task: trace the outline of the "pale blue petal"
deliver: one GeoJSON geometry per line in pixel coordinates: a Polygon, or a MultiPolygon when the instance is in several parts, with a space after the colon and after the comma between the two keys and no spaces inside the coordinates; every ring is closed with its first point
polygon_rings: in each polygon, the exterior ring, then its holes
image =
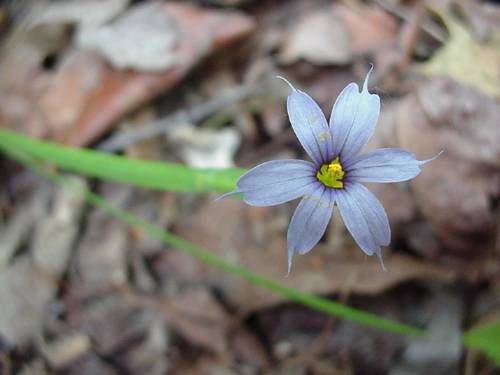
{"type": "Polygon", "coordinates": [[[381,254],[380,246],[387,246],[390,242],[391,233],[388,219],[385,210],[379,201],[367,188],[360,184],[356,183],[346,184],[346,188],[335,190],[335,198],[343,220],[349,231],[360,248],[368,255],[381,254]]]}
{"type": "Polygon", "coordinates": [[[270,206],[284,203],[311,193],[318,184],[318,182],[315,176],[316,170],[314,166],[311,162],[300,160],[274,160],[258,165],[250,170],[238,179],[236,189],[233,193],[243,193],[243,201],[252,206],[270,206]]]}
{"type": "Polygon", "coordinates": [[[379,95],[368,93],[368,80],[371,72],[371,68],[365,79],[362,91],[360,92],[357,83],[351,83],[345,87],[337,99],[333,107],[330,119],[330,127],[332,135],[333,149],[333,157],[340,156],[341,163],[348,163],[350,159],[356,156],[367,142],[373,133],[380,111],[380,100],[379,95]]]}
{"type": "Polygon", "coordinates": [[[318,183],[316,190],[311,194],[303,198],[297,207],[293,215],[289,226],[287,235],[288,249],[288,273],[291,269],[293,255],[297,252],[301,254],[304,254],[311,250],[319,241],[323,235],[330,220],[332,215],[334,204],[332,189],[328,189],[318,183]]]}
{"type": "Polygon", "coordinates": [[[345,166],[349,180],[353,180],[361,182],[371,182],[382,183],[406,181],[415,177],[421,172],[420,166],[431,160],[420,161],[416,159],[415,155],[402,149],[394,148],[383,148],[365,154],[358,157],[349,165],[345,166]]]}
{"type": "Polygon", "coordinates": [[[318,165],[327,162],[331,154],[331,137],[330,130],[323,112],[314,100],[310,96],[303,92],[294,88],[289,82],[285,80],[292,88],[292,92],[287,99],[287,109],[290,122],[294,131],[302,146],[313,161],[318,165]]]}

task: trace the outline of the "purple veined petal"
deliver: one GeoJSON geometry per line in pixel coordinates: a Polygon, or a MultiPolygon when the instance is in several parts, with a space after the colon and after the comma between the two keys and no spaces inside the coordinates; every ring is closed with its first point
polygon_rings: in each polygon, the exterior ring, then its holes
{"type": "Polygon", "coordinates": [[[294,131],[302,146],[313,161],[318,165],[326,162],[331,153],[331,134],[324,114],[316,102],[307,94],[295,88],[284,78],[278,77],[288,83],[293,92],[287,97],[287,110],[290,122],[294,131]]]}
{"type": "Polygon", "coordinates": [[[368,81],[372,68],[366,76],[361,93],[356,83],[351,83],[345,87],[338,97],[333,107],[330,119],[330,127],[332,135],[333,150],[333,157],[340,156],[341,163],[346,163],[352,158],[356,156],[367,142],[373,133],[380,111],[380,100],[379,95],[368,93],[368,81]]]}
{"type": "Polygon", "coordinates": [[[270,206],[284,203],[311,193],[317,184],[315,176],[316,170],[312,163],[304,160],[274,160],[258,165],[250,170],[238,179],[236,191],[228,194],[243,193],[243,201],[252,206],[270,206]]]}
{"type": "Polygon", "coordinates": [[[293,255],[297,252],[304,254],[311,250],[319,241],[323,235],[330,220],[333,212],[334,203],[332,189],[328,189],[318,183],[314,192],[301,200],[293,215],[289,226],[287,235],[288,251],[288,273],[290,273],[293,255]]]}
{"type": "Polygon", "coordinates": [[[430,159],[424,160],[417,160],[414,154],[404,150],[396,148],[381,148],[357,157],[353,160],[351,164],[345,165],[349,181],[384,183],[405,181],[413,178],[418,175],[421,171],[420,167],[424,164],[437,158],[441,153],[430,159]]]}
{"type": "Polygon", "coordinates": [[[376,197],[365,187],[358,183],[349,183],[345,189],[335,191],[336,202],[339,208],[343,221],[359,247],[368,255],[378,254],[381,258],[381,246],[387,246],[390,242],[391,233],[387,215],[382,205],[376,197]]]}

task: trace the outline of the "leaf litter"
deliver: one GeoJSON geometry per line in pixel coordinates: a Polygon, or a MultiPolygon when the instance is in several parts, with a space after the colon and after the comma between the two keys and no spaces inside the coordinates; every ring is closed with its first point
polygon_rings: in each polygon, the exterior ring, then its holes
{"type": "Polygon", "coordinates": [[[93,147],[134,157],[179,162],[197,166],[250,166],[269,159],[303,157],[287,123],[283,105],[286,93],[279,84],[270,84],[274,75],[285,74],[300,88],[313,94],[327,114],[331,109],[331,100],[347,82],[359,80],[370,62],[375,63],[374,90],[382,97],[382,112],[377,131],[367,148],[401,147],[429,157],[444,148],[445,153],[412,183],[378,186],[373,190],[387,209],[393,231],[392,246],[384,250],[388,273],[380,272],[378,264],[359,254],[338,217],[309,257],[297,257],[295,274],[285,280],[284,241],[292,206],[250,209],[233,200],[212,203],[213,197],[154,192],[105,182],[78,180],[117,204],[235,263],[298,289],[346,302],[360,308],[431,329],[435,335],[425,342],[410,342],[314,313],[202,264],[107,217],[103,211],[85,206],[82,197],[22,174],[19,168],[4,159],[1,190],[0,252],[1,354],[20,373],[220,373],[356,373],[422,371],[431,365],[434,371],[492,370],[493,364],[481,356],[470,357],[456,341],[461,329],[498,318],[499,230],[500,164],[498,84],[497,4],[487,3],[469,5],[447,0],[438,8],[445,25],[437,24],[423,2],[341,1],[326,5],[321,1],[255,2],[195,2],[186,3],[153,1],[94,0],[25,4],[18,8],[2,4],[0,9],[10,15],[0,59],[0,126],[72,145],[93,147]]]}

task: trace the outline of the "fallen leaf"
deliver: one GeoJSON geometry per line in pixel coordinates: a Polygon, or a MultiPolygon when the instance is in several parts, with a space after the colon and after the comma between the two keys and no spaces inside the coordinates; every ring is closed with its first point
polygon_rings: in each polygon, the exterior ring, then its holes
{"type": "MultiPolygon", "coordinates": [[[[419,209],[431,224],[434,233],[445,247],[440,250],[445,254],[452,255],[468,255],[480,259],[480,253],[486,254],[495,217],[491,202],[500,194],[498,187],[500,179],[498,171],[492,166],[480,163],[478,159],[490,158],[491,154],[497,154],[498,145],[487,142],[483,147],[477,137],[485,137],[491,132],[474,128],[479,124],[475,121],[459,120],[446,104],[451,100],[455,100],[456,90],[441,90],[442,95],[450,95],[449,99],[437,98],[432,106],[425,104],[426,109],[434,108],[432,113],[441,113],[444,117],[432,122],[424,111],[415,94],[411,94],[401,102],[399,110],[398,135],[400,146],[410,150],[423,159],[431,157],[444,149],[444,154],[424,167],[422,173],[410,183],[419,209]],[[477,153],[484,149],[484,155],[480,156],[474,155],[470,157],[469,147],[458,151],[459,145],[469,141],[477,144],[477,153]],[[461,125],[452,125],[458,121],[462,121],[461,125]],[[492,148],[488,150],[487,144],[492,144],[492,148]]],[[[430,92],[436,91],[432,87],[437,84],[431,82],[421,88],[424,93],[427,86],[430,92]]],[[[480,126],[487,126],[486,122],[480,126]]]]}
{"type": "Polygon", "coordinates": [[[167,319],[171,327],[179,331],[183,336],[194,344],[200,345],[209,350],[223,356],[227,353],[228,347],[227,335],[232,321],[230,317],[221,307],[205,287],[192,287],[184,289],[175,299],[172,299],[172,308],[164,307],[167,312],[167,319]]]}
{"type": "MultiPolygon", "coordinates": [[[[442,282],[451,282],[455,278],[454,271],[431,263],[419,261],[403,255],[385,254],[385,264],[389,272],[383,272],[377,260],[372,258],[366,258],[351,240],[344,249],[334,249],[321,244],[315,247],[314,251],[304,257],[296,257],[292,274],[289,278],[285,278],[286,270],[286,224],[289,219],[285,218],[285,228],[279,218],[284,214],[270,208],[260,208],[248,207],[238,200],[228,199],[204,205],[189,218],[183,220],[175,226],[175,233],[208,249],[234,263],[243,265],[251,270],[274,280],[278,280],[293,288],[316,294],[332,294],[347,289],[354,293],[376,295],[407,280],[438,280],[442,282]]],[[[178,252],[168,252],[163,255],[160,273],[175,275],[182,280],[197,281],[211,284],[223,292],[226,298],[244,314],[283,301],[283,297],[273,294],[228,274],[222,274],[178,252]]]]}
{"type": "Polygon", "coordinates": [[[49,375],[49,371],[46,368],[45,362],[42,358],[37,358],[29,362],[25,363],[24,363],[19,371],[19,375],[49,375]]]}
{"type": "MultiPolygon", "coordinates": [[[[34,193],[40,207],[41,215],[45,215],[46,219],[37,221],[33,229],[34,235],[26,239],[26,243],[18,243],[18,245],[26,245],[27,250],[17,257],[10,263],[3,265],[0,269],[0,302],[3,306],[0,310],[0,334],[11,343],[21,346],[29,344],[31,340],[43,332],[43,324],[46,318],[50,301],[55,297],[58,287],[59,278],[66,269],[73,246],[73,241],[77,232],[81,212],[83,205],[83,196],[74,187],[60,186],[50,191],[43,183],[34,193]],[[54,203],[52,208],[49,203],[52,198],[54,203]]],[[[75,179],[71,183],[80,186],[84,183],[79,179],[75,179]]]]}
{"type": "Polygon", "coordinates": [[[73,0],[61,2],[50,2],[40,1],[41,5],[37,9],[31,16],[30,22],[33,27],[43,24],[77,24],[77,26],[90,26],[100,25],[112,19],[125,10],[130,0],[87,0],[85,1],[73,0]]]}
{"type": "MultiPolygon", "coordinates": [[[[101,375],[116,375],[116,371],[114,366],[110,364],[99,356],[93,353],[89,353],[78,360],[69,367],[67,371],[71,374],[74,375],[100,374],[101,375]]],[[[33,374],[28,374],[30,375],[39,374],[38,372],[33,374]]]]}
{"type": "Polygon", "coordinates": [[[424,338],[412,340],[406,348],[392,374],[420,374],[430,372],[445,375],[459,372],[460,361],[462,354],[462,335],[461,328],[464,317],[464,306],[462,298],[456,291],[448,290],[443,289],[434,294],[430,302],[432,311],[431,317],[427,327],[429,334],[424,338]]]}
{"type": "Polygon", "coordinates": [[[127,264],[126,260],[127,242],[128,235],[125,227],[106,216],[100,210],[94,209],[88,217],[88,224],[78,244],[75,262],[77,270],[75,277],[80,285],[80,289],[87,290],[101,290],[125,283],[127,279],[127,264]]]}
{"type": "Polygon", "coordinates": [[[97,298],[89,302],[81,301],[79,309],[71,312],[68,318],[74,326],[78,326],[80,330],[84,331],[91,339],[95,352],[102,356],[109,356],[118,351],[127,349],[136,342],[144,337],[151,317],[150,312],[131,305],[125,297],[114,294],[115,295],[100,295],[101,298],[97,298]]]}
{"type": "Polygon", "coordinates": [[[176,50],[177,64],[166,72],[161,74],[143,73],[105,69],[101,83],[87,103],[83,112],[72,129],[60,138],[63,143],[79,146],[88,145],[107,132],[116,121],[160,93],[169,89],[179,82],[190,69],[202,58],[214,50],[222,48],[240,39],[249,33],[255,26],[252,19],[240,13],[234,12],[223,12],[203,9],[189,4],[171,3],[166,3],[162,5],[164,12],[175,21],[182,37],[176,50]]]}
{"type": "Polygon", "coordinates": [[[3,268],[0,273],[0,302],[3,306],[0,310],[0,334],[10,343],[20,346],[24,346],[28,344],[34,336],[41,334],[47,306],[57,289],[56,282],[39,269],[33,266],[33,262],[27,257],[23,257],[7,267],[3,268]]]}
{"type": "Polygon", "coordinates": [[[236,129],[228,128],[217,130],[198,128],[189,124],[173,127],[169,133],[168,140],[174,144],[179,149],[179,153],[181,157],[187,164],[195,167],[220,168],[228,168],[234,166],[234,156],[240,143],[240,134],[236,129]]]}
{"type": "Polygon", "coordinates": [[[50,210],[44,214],[47,216],[36,225],[31,242],[31,250],[35,265],[52,277],[56,279],[62,276],[65,271],[72,253],[74,243],[80,228],[80,220],[85,204],[85,196],[82,190],[87,188],[84,180],[77,177],[68,179],[68,185],[60,186],[56,191],[52,200],[50,210]]]}
{"type": "Polygon", "coordinates": [[[57,138],[61,133],[66,132],[71,128],[82,112],[87,101],[90,95],[100,83],[101,78],[104,66],[103,61],[96,54],[88,51],[72,51],[65,56],[56,71],[48,73],[46,79],[47,83],[38,89],[37,99],[36,103],[40,109],[44,117],[45,125],[48,129],[50,138],[57,138]]]}
{"type": "Polygon", "coordinates": [[[130,68],[138,71],[153,72],[163,72],[177,63],[175,48],[180,38],[176,22],[163,8],[161,4],[156,2],[145,2],[133,6],[120,16],[109,23],[94,28],[89,26],[79,29],[76,39],[77,45],[82,48],[98,51],[112,66],[118,69],[130,68]]]}
{"type": "Polygon", "coordinates": [[[50,342],[45,342],[37,346],[43,356],[48,362],[52,368],[57,370],[63,369],[90,351],[91,347],[91,343],[89,337],[83,334],[76,332],[71,334],[50,342]]]}
{"type": "Polygon", "coordinates": [[[344,25],[349,36],[349,46],[351,53],[355,56],[363,55],[373,53],[380,53],[388,47],[395,45],[399,34],[398,27],[396,20],[386,12],[375,6],[364,6],[366,5],[348,6],[340,2],[333,5],[333,11],[338,15],[339,19],[344,25]]]}
{"type": "Polygon", "coordinates": [[[166,354],[170,346],[169,338],[170,332],[167,328],[164,317],[159,313],[155,311],[149,311],[144,315],[147,322],[145,337],[141,342],[131,347],[127,350],[119,354],[117,360],[121,368],[126,368],[130,373],[141,374],[163,374],[170,373],[170,368],[171,358],[166,354]]]}
{"type": "Polygon", "coordinates": [[[462,85],[450,79],[436,77],[420,87],[416,91],[419,104],[433,125],[441,133],[440,138],[446,142],[441,146],[446,148],[446,153],[450,153],[464,159],[475,162],[488,164],[495,167],[500,167],[500,128],[497,121],[500,116],[500,102],[474,89],[462,85]]]}
{"type": "Polygon", "coordinates": [[[465,85],[473,87],[489,95],[496,97],[500,97],[500,32],[494,32],[487,42],[480,43],[473,39],[467,29],[451,16],[441,12],[441,18],[444,22],[450,34],[450,39],[428,62],[419,66],[419,71],[427,75],[445,75],[465,85]]]}
{"type": "Polygon", "coordinates": [[[44,120],[44,116],[37,104],[37,95],[45,85],[47,80],[42,67],[45,60],[48,56],[53,56],[67,47],[70,39],[67,27],[61,24],[41,25],[32,28],[30,17],[37,7],[36,2],[30,2],[25,10],[27,14],[15,22],[10,32],[5,38],[0,59],[0,112],[1,126],[35,137],[45,137],[48,133],[44,120]]]}
{"type": "Polygon", "coordinates": [[[236,358],[233,360],[236,362],[247,364],[261,369],[269,367],[269,360],[265,349],[260,341],[253,331],[243,325],[239,325],[234,332],[231,332],[230,342],[230,346],[236,358]]]}
{"type": "Polygon", "coordinates": [[[397,42],[398,30],[397,24],[393,17],[376,7],[368,6],[350,6],[336,3],[329,7],[311,12],[299,20],[285,39],[281,50],[280,57],[283,63],[292,63],[302,58],[317,65],[334,64],[345,64],[351,61],[353,56],[380,53],[388,47],[393,46],[397,42]]]}
{"type": "Polygon", "coordinates": [[[0,226],[0,238],[2,239],[0,242],[0,267],[4,267],[7,266],[15,252],[27,241],[36,223],[40,221],[44,217],[43,200],[37,197],[31,197],[28,201],[18,205],[16,210],[9,220],[0,226]]]}
{"type": "Polygon", "coordinates": [[[280,60],[286,64],[294,63],[300,59],[304,59],[315,64],[321,65],[336,64],[345,64],[349,62],[351,58],[351,53],[349,40],[349,36],[347,32],[339,19],[329,9],[314,12],[306,15],[301,19],[298,22],[287,35],[280,52],[280,60]]]}

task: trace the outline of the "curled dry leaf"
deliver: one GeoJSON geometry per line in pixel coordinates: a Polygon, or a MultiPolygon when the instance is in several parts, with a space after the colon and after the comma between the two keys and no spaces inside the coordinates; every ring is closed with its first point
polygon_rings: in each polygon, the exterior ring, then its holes
{"type": "Polygon", "coordinates": [[[478,91],[463,86],[450,79],[436,77],[417,90],[418,102],[430,121],[442,135],[442,138],[446,140],[446,151],[464,159],[493,166],[500,167],[500,128],[497,123],[500,115],[500,103],[496,100],[485,95],[478,91]]]}
{"type": "Polygon", "coordinates": [[[349,35],[349,43],[351,51],[354,56],[372,53],[381,53],[384,49],[397,43],[398,33],[399,35],[397,21],[390,15],[378,7],[361,5],[357,6],[348,6],[341,3],[335,3],[333,6],[335,12],[345,27],[349,35]]]}
{"type": "Polygon", "coordinates": [[[145,73],[107,69],[104,73],[101,83],[87,103],[83,112],[72,129],[59,139],[66,143],[79,146],[88,145],[107,132],[115,122],[127,113],[135,109],[161,92],[169,89],[179,82],[190,69],[202,58],[212,51],[226,46],[248,34],[255,26],[252,19],[240,13],[206,10],[192,5],[176,3],[164,3],[161,10],[174,20],[182,37],[176,50],[177,64],[164,73],[159,74],[145,73]]]}
{"type": "Polygon", "coordinates": [[[30,16],[30,22],[33,26],[55,24],[71,24],[75,23],[78,26],[100,25],[112,19],[125,10],[130,0],[89,0],[83,1],[77,0],[50,2],[40,1],[39,8],[35,8],[36,11],[30,16]]]}
{"type": "MultiPolygon", "coordinates": [[[[411,183],[419,209],[431,223],[435,233],[446,248],[452,250],[451,254],[458,252],[479,258],[480,250],[489,246],[488,238],[492,231],[495,218],[491,202],[500,195],[499,188],[500,174],[494,165],[499,161],[491,157],[498,154],[498,145],[488,140],[483,146],[481,139],[497,131],[487,129],[490,125],[496,127],[495,123],[486,121],[482,123],[474,120],[474,113],[482,107],[488,105],[485,98],[478,100],[473,98],[478,94],[472,90],[468,91],[468,115],[461,111],[457,113],[450,109],[449,102],[456,99],[461,89],[440,90],[441,96],[430,105],[428,99],[420,102],[413,93],[401,102],[398,126],[398,135],[401,145],[424,157],[431,157],[444,148],[445,153],[432,163],[411,183]],[[476,143],[475,156],[469,147],[476,143]],[[460,145],[471,142],[465,149],[460,145]],[[427,117],[426,109],[431,115],[427,117]]],[[[434,93],[442,83],[431,82],[421,88],[421,92],[434,93]]],[[[445,88],[457,85],[448,79],[445,88]]],[[[482,118],[489,114],[476,114],[482,118]]]]}
{"type": "MultiPolygon", "coordinates": [[[[77,281],[83,291],[103,289],[118,285],[123,285],[127,280],[127,261],[128,235],[126,227],[120,223],[110,218],[98,209],[93,209],[89,215],[88,224],[79,242],[75,259],[75,266],[78,271],[74,276],[77,281]]],[[[124,187],[117,186],[110,184],[106,184],[103,189],[114,187],[113,192],[113,202],[120,202],[126,198],[129,190],[124,187]]]]}
{"type": "Polygon", "coordinates": [[[451,16],[443,14],[441,16],[450,34],[450,40],[435,54],[431,60],[420,67],[421,72],[428,75],[445,75],[465,85],[473,87],[488,95],[500,98],[500,31],[494,32],[487,42],[480,43],[475,40],[467,29],[451,16]]]}
{"type": "Polygon", "coordinates": [[[135,5],[118,18],[107,24],[96,27],[85,27],[80,29],[77,35],[77,45],[82,48],[96,50],[117,69],[131,68],[138,71],[155,72],[163,72],[176,64],[177,60],[175,49],[180,37],[178,33],[176,21],[163,9],[162,4],[155,2],[148,2],[135,5]]]}
{"type": "Polygon", "coordinates": [[[222,308],[206,288],[202,287],[193,287],[182,290],[184,291],[174,299],[171,307],[165,306],[167,311],[167,320],[173,328],[177,330],[190,341],[222,356],[227,352],[227,335],[232,322],[230,317],[222,308]]]}
{"type": "Polygon", "coordinates": [[[81,333],[76,332],[57,339],[51,342],[45,342],[39,343],[39,349],[44,357],[53,369],[63,369],[83,356],[90,351],[92,345],[89,337],[81,333]]]}
{"type": "MultiPolygon", "coordinates": [[[[0,310],[0,333],[8,342],[21,346],[25,345],[42,332],[49,302],[54,298],[58,287],[58,279],[66,269],[68,260],[72,250],[72,245],[78,228],[81,211],[83,207],[83,195],[73,187],[63,186],[56,188],[53,197],[43,184],[35,194],[43,209],[44,220],[39,220],[34,226],[34,236],[28,239],[28,251],[23,253],[8,264],[3,264],[0,270],[0,301],[3,306],[0,310]],[[50,198],[54,200],[54,205],[48,210],[50,198]]],[[[81,187],[83,183],[81,179],[76,179],[71,182],[81,187]]]]}
{"type": "Polygon", "coordinates": [[[101,78],[104,67],[103,61],[94,53],[87,51],[74,51],[65,56],[57,71],[47,74],[46,84],[38,89],[37,99],[37,103],[44,117],[46,127],[50,138],[56,138],[61,134],[69,130],[78,118],[91,94],[100,83],[101,78]]]}
{"type": "MultiPolygon", "coordinates": [[[[45,137],[48,133],[44,120],[44,116],[37,103],[37,95],[46,86],[47,78],[41,68],[46,58],[66,48],[69,41],[69,35],[66,25],[57,24],[32,26],[27,16],[14,23],[10,33],[6,36],[1,48],[0,65],[0,114],[1,126],[36,137],[45,137]]],[[[36,5],[31,4],[26,12],[30,13],[36,5]]]]}
{"type": "Polygon", "coordinates": [[[464,304],[457,292],[452,290],[443,289],[434,293],[430,302],[432,312],[427,327],[429,335],[421,339],[413,340],[406,348],[400,359],[399,363],[391,374],[394,375],[400,374],[421,373],[427,373],[431,368],[433,374],[443,374],[459,373],[458,368],[462,354],[461,326],[464,319],[464,304]]]}
{"type": "Polygon", "coordinates": [[[321,65],[328,64],[345,64],[351,61],[352,57],[372,53],[379,53],[387,47],[396,43],[398,33],[397,24],[391,16],[375,7],[363,6],[347,6],[336,3],[334,5],[324,9],[314,11],[306,15],[295,24],[285,39],[280,56],[283,63],[292,63],[302,58],[312,63],[321,65]]]}
{"type": "MultiPolygon", "coordinates": [[[[289,279],[283,279],[286,272],[286,265],[283,257],[286,251],[286,246],[284,233],[288,219],[284,218],[285,228],[279,223],[284,212],[269,208],[249,209],[237,201],[227,200],[203,205],[195,214],[179,223],[176,227],[177,234],[191,241],[196,242],[223,257],[272,279],[284,281],[288,286],[316,294],[332,294],[348,289],[353,293],[376,295],[403,282],[410,280],[437,280],[443,282],[452,282],[455,277],[454,271],[434,264],[419,261],[403,255],[385,255],[385,266],[391,272],[383,272],[378,262],[367,258],[355,250],[355,244],[344,246],[348,251],[339,253],[341,249],[319,244],[307,257],[298,257],[295,272],[289,279]],[[224,228],[225,236],[220,235],[220,228],[224,228]]],[[[213,285],[223,292],[228,301],[238,307],[242,313],[253,311],[282,302],[283,298],[227,274],[223,274],[177,252],[169,252],[165,254],[163,267],[180,278],[191,281],[196,280],[213,285]]]]}
{"type": "Polygon", "coordinates": [[[351,58],[351,54],[349,42],[349,35],[337,17],[330,11],[321,10],[305,16],[294,26],[286,38],[280,54],[281,61],[286,64],[290,64],[302,58],[308,61],[319,65],[328,64],[345,64],[349,62],[351,58]]]}

